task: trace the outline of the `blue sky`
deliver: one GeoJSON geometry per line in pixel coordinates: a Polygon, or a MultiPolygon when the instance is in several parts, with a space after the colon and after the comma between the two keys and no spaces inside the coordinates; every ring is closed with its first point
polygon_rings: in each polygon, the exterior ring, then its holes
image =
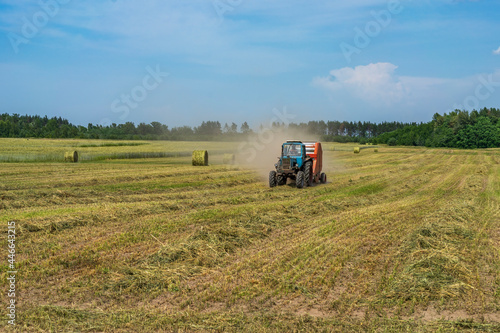
{"type": "Polygon", "coordinates": [[[273,110],[287,110],[295,122],[312,120],[429,121],[435,112],[443,113],[458,108],[500,107],[500,1],[414,0],[309,1],[301,0],[252,1],[248,0],[152,0],[148,1],[0,0],[0,112],[61,116],[77,124],[161,121],[171,127],[186,125],[195,126],[206,120],[241,123],[247,120],[254,127],[273,118],[273,110]]]}

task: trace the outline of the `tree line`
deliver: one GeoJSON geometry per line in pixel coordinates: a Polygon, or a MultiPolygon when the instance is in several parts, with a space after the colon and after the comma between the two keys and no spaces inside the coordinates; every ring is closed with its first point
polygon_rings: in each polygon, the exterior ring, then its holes
{"type": "MultiPolygon", "coordinates": [[[[475,148],[500,147],[500,109],[484,108],[479,111],[470,112],[458,110],[442,115],[436,113],[431,122],[425,123],[381,122],[313,121],[305,123],[291,123],[287,125],[277,122],[270,124],[273,129],[288,128],[291,132],[306,133],[319,137],[324,141],[369,143],[380,143],[392,145],[405,145],[437,147],[475,148]]],[[[135,124],[130,122],[105,126],[90,123],[86,126],[74,125],[67,120],[60,117],[51,118],[38,116],[11,114],[0,114],[0,137],[25,138],[63,138],[133,140],[175,140],[200,141],[223,140],[231,141],[241,139],[254,132],[246,121],[240,125],[234,123],[222,125],[219,121],[203,121],[199,126],[193,127],[186,126],[170,128],[166,125],[156,122],[135,124]]],[[[262,124],[259,130],[263,129],[262,124]]]]}
{"type": "Polygon", "coordinates": [[[221,136],[227,139],[232,139],[236,136],[245,134],[251,131],[249,125],[245,122],[239,127],[235,124],[221,126],[220,122],[216,121],[211,121],[203,122],[200,126],[192,128],[188,126],[175,127],[170,130],[168,126],[155,121],[149,124],[141,123],[136,126],[133,122],[128,122],[121,124],[113,124],[106,126],[89,123],[86,127],[79,125],[73,125],[67,120],[60,117],[55,117],[51,118],[38,116],[11,114],[0,114],[0,137],[21,138],[67,138],[90,139],[135,140],[214,140],[221,136]]]}
{"type": "Polygon", "coordinates": [[[383,133],[372,141],[375,143],[380,143],[392,145],[462,148],[470,149],[479,148],[493,148],[500,147],[500,109],[490,108],[484,108],[479,111],[474,110],[471,112],[458,110],[442,115],[436,113],[431,122],[417,125],[407,126],[391,132],[383,133]]]}
{"type": "MultiPolygon", "coordinates": [[[[197,127],[186,126],[170,128],[166,125],[158,122],[153,122],[149,124],[143,123],[136,125],[132,122],[103,126],[90,123],[86,126],[74,125],[67,120],[60,117],[51,118],[38,116],[11,114],[0,114],[0,137],[25,138],[64,138],[130,140],[230,140],[241,138],[254,132],[246,121],[240,125],[234,123],[222,125],[219,121],[204,121],[197,127]]],[[[277,122],[271,124],[272,129],[288,129],[321,137],[323,141],[356,142],[371,139],[381,134],[412,125],[411,123],[392,122],[374,123],[368,122],[310,121],[306,123],[291,123],[287,125],[277,122]]],[[[258,130],[264,129],[262,124],[258,130]]]]}

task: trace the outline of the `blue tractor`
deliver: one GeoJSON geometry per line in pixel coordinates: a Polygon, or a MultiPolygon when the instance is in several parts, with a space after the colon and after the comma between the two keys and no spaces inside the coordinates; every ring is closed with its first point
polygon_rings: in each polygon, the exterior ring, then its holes
{"type": "Polygon", "coordinates": [[[281,156],[275,166],[275,170],[269,172],[269,186],[273,187],[286,184],[288,178],[295,180],[297,188],[302,188],[305,186],[310,186],[314,182],[326,183],[326,175],[321,173],[322,165],[322,150],[321,143],[317,142],[304,142],[296,140],[289,140],[284,143],[283,142],[281,156]]]}

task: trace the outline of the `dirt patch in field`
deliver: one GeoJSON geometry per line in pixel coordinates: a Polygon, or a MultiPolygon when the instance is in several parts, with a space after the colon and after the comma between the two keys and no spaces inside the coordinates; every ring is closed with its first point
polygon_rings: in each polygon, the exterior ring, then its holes
{"type": "Polygon", "coordinates": [[[478,322],[500,322],[500,313],[468,314],[464,309],[456,310],[447,310],[439,311],[433,306],[429,306],[428,308],[411,316],[403,317],[403,319],[415,319],[420,320],[424,322],[432,322],[440,320],[451,321],[463,321],[470,320],[478,322]]]}

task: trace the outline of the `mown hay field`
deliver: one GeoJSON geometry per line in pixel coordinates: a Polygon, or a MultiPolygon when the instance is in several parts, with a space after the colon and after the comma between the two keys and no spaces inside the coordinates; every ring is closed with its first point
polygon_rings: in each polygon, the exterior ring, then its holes
{"type": "MultiPolygon", "coordinates": [[[[48,146],[63,153],[61,162],[16,163],[12,160],[0,164],[0,218],[4,229],[0,247],[7,249],[7,222],[16,221],[17,306],[17,332],[138,332],[145,331],[183,332],[202,331],[290,332],[296,331],[362,332],[496,332],[500,330],[500,150],[452,150],[419,148],[379,147],[379,153],[366,148],[358,154],[348,151],[332,151],[334,144],[325,145],[324,165],[328,183],[299,190],[292,184],[270,189],[260,173],[242,165],[222,165],[223,154],[234,149],[234,144],[150,142],[140,146],[121,146],[102,141],[90,141],[91,147],[76,147],[82,158],[78,163],[63,163],[63,154],[75,143],[62,140],[30,140],[32,145],[48,146]],[[161,152],[201,149],[216,151],[208,166],[191,166],[191,155],[128,159],[97,159],[89,157],[125,153],[131,148],[141,153],[154,146],[161,152]]],[[[6,304],[7,253],[5,249],[0,278],[3,282],[2,304],[6,304]]],[[[33,148],[26,143],[11,154],[28,155],[33,148]]],[[[0,146],[7,150],[11,140],[0,140],[0,146]]],[[[2,306],[1,316],[6,319],[6,306],[2,306]]]]}
{"type": "Polygon", "coordinates": [[[61,162],[65,161],[64,154],[70,151],[77,151],[79,156],[79,161],[94,161],[116,159],[153,158],[168,157],[178,157],[191,156],[193,150],[202,149],[207,149],[218,154],[234,150],[234,143],[197,142],[155,141],[132,141],[122,140],[118,141],[108,140],[61,139],[32,139],[2,138],[0,141],[0,162],[61,162]]]}

